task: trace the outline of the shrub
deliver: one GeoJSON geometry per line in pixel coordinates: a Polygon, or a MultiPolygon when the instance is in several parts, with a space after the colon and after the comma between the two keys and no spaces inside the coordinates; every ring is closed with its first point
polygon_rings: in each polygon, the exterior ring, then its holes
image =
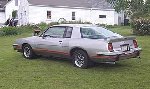
{"type": "Polygon", "coordinates": [[[0,34],[1,36],[14,35],[18,35],[20,32],[16,29],[18,28],[12,27],[5,27],[1,28],[0,34]]]}
{"type": "Polygon", "coordinates": [[[138,35],[150,35],[150,19],[146,19],[140,18],[141,19],[136,19],[132,21],[131,26],[133,30],[133,34],[138,35]]]}
{"type": "Polygon", "coordinates": [[[52,22],[47,25],[49,26],[58,25],[60,23],[56,22],[52,22]]]}
{"type": "Polygon", "coordinates": [[[29,25],[25,26],[15,27],[4,27],[0,29],[0,36],[7,36],[12,35],[16,35],[24,33],[33,33],[33,27],[29,25]]]}
{"type": "Polygon", "coordinates": [[[67,21],[66,24],[92,24],[89,22],[83,22],[80,20],[78,21],[67,21]]]}
{"type": "Polygon", "coordinates": [[[41,22],[41,23],[34,26],[34,28],[37,28],[41,30],[45,30],[48,26],[49,25],[43,22],[41,22]]]}

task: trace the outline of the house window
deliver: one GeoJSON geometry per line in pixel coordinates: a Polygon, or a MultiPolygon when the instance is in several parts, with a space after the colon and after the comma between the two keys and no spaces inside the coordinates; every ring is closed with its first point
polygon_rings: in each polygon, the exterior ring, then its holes
{"type": "Polygon", "coordinates": [[[106,15],[99,15],[99,18],[106,18],[106,15]]]}
{"type": "Polygon", "coordinates": [[[75,12],[72,12],[72,20],[75,20],[75,12]]]}
{"type": "Polygon", "coordinates": [[[51,11],[47,11],[47,19],[51,19],[51,11]]]}
{"type": "Polygon", "coordinates": [[[25,16],[27,14],[25,10],[24,13],[25,16]]]}
{"type": "Polygon", "coordinates": [[[18,0],[15,0],[15,6],[18,6],[18,0]]]}

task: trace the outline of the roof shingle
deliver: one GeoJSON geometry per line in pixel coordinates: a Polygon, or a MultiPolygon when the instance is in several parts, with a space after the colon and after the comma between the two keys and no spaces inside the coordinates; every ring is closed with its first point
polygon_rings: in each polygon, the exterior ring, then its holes
{"type": "Polygon", "coordinates": [[[0,0],[0,8],[2,8],[9,2],[7,0],[0,0]]]}
{"type": "Polygon", "coordinates": [[[63,6],[72,7],[76,7],[91,8],[92,6],[92,8],[107,9],[113,9],[111,5],[107,2],[105,1],[107,0],[28,0],[31,5],[38,5],[53,6],[63,6]]]}

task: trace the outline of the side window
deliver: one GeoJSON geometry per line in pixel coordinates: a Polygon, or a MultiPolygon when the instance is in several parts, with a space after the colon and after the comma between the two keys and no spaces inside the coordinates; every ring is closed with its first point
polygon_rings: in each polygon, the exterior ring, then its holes
{"type": "Polygon", "coordinates": [[[71,38],[73,28],[69,27],[68,27],[65,33],[65,36],[63,37],[67,38],[71,38]]]}
{"type": "Polygon", "coordinates": [[[90,36],[98,34],[93,30],[94,29],[89,28],[81,28],[81,32],[82,38],[88,38],[90,36]]]}
{"type": "Polygon", "coordinates": [[[103,35],[91,28],[81,28],[80,30],[82,38],[86,38],[95,39],[103,39],[105,37],[103,35]]]}
{"type": "Polygon", "coordinates": [[[53,28],[49,28],[45,33],[45,36],[48,36],[52,38],[63,38],[64,36],[64,35],[66,28],[64,27],[51,27],[53,28]]]}

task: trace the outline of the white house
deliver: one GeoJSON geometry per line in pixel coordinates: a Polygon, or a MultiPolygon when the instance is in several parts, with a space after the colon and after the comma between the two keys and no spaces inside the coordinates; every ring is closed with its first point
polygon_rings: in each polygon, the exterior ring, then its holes
{"type": "Polygon", "coordinates": [[[0,3],[0,23],[4,23],[7,19],[12,17],[12,11],[17,10],[18,12],[18,17],[19,23],[20,25],[24,25],[33,23],[37,24],[38,23],[44,22],[48,23],[53,22],[57,22],[60,18],[64,18],[67,21],[76,21],[89,22],[97,24],[97,23],[102,24],[106,24],[111,25],[124,23],[124,13],[119,13],[115,12],[115,11],[111,5],[104,0],[1,0],[0,3]]]}
{"type": "Polygon", "coordinates": [[[0,24],[1,24],[5,23],[7,19],[12,17],[12,12],[19,9],[20,3],[20,1],[18,0],[1,0],[0,3],[0,24]]]}
{"type": "Polygon", "coordinates": [[[124,13],[117,13],[109,3],[104,0],[20,0],[20,3],[18,13],[19,24],[22,25],[30,24],[33,23],[37,24],[43,22],[49,23],[52,22],[57,22],[60,18],[64,18],[67,21],[78,21],[89,22],[97,24],[97,23],[102,24],[106,24],[111,25],[124,23],[124,13]]]}

